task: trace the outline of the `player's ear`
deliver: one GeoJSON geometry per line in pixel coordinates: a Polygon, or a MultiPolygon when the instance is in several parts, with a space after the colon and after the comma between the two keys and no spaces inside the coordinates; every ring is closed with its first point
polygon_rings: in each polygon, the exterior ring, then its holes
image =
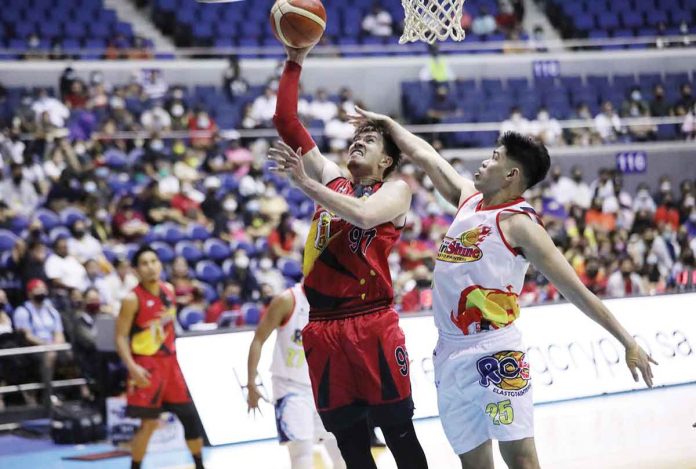
{"type": "Polygon", "coordinates": [[[393,162],[393,158],[387,155],[384,155],[381,160],[379,164],[379,166],[385,168],[385,169],[390,167],[391,166],[393,162]]]}
{"type": "Polygon", "coordinates": [[[511,178],[517,175],[518,176],[520,175],[520,171],[519,168],[515,167],[514,167],[510,169],[506,175],[507,178],[511,178]]]}

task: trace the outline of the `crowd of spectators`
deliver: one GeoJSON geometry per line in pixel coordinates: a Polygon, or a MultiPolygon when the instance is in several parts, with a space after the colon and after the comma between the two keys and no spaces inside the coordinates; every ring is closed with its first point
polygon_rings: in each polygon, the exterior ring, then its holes
{"type": "MultiPolygon", "coordinates": [[[[206,109],[188,101],[181,87],[169,86],[157,71],[146,71],[125,85],[109,84],[98,71],[82,82],[70,68],[60,77],[55,98],[46,88],[24,97],[18,107],[2,107],[0,146],[0,334],[19,334],[23,345],[71,342],[83,371],[89,368],[89,360],[79,359],[94,350],[98,315],[116,316],[125,293],[137,283],[127,258],[139,243],[152,243],[165,264],[165,278],[174,286],[183,329],[199,322],[214,327],[236,327],[257,321],[274,295],[300,280],[303,242],[308,232],[314,204],[284,179],[268,171],[266,155],[269,140],[240,138],[239,134],[222,135],[206,109]],[[123,137],[118,132],[125,130],[146,130],[146,138],[123,137]],[[164,139],[160,132],[180,129],[187,137],[164,139]]],[[[604,169],[594,181],[586,180],[580,168],[574,168],[568,178],[556,167],[546,182],[527,196],[542,215],[547,228],[585,284],[600,295],[652,294],[695,287],[696,210],[694,202],[694,181],[662,181],[657,189],[643,185],[635,195],[624,190],[621,176],[604,169]]],[[[401,176],[414,190],[412,210],[398,246],[389,257],[398,307],[405,313],[427,309],[432,305],[430,286],[434,254],[453,216],[453,210],[436,193],[430,180],[418,169],[407,163],[401,169],[401,176]]],[[[300,102],[300,112],[308,122],[321,121],[330,129],[328,144],[339,164],[351,134],[346,115],[352,113],[357,100],[346,87],[337,102],[327,99],[327,91],[319,89],[313,99],[300,102]]],[[[530,269],[521,298],[525,304],[559,299],[556,290],[540,275],[530,269]]],[[[269,121],[276,101],[273,83],[250,105],[249,119],[269,121]]],[[[53,373],[57,356],[48,354],[41,364],[44,375],[53,373]]],[[[237,87],[233,73],[225,75],[231,94],[237,87]]],[[[452,161],[457,172],[466,173],[462,161],[452,161]]],[[[9,376],[0,368],[0,382],[9,376]]]]}
{"type": "MultiPolygon", "coordinates": [[[[536,118],[532,120],[526,119],[519,107],[513,107],[508,118],[501,123],[500,131],[501,135],[507,131],[515,131],[538,138],[548,146],[573,145],[594,145],[621,142],[639,142],[654,141],[658,139],[658,125],[654,122],[653,117],[677,117],[682,120],[682,124],[662,124],[678,128],[677,134],[684,140],[693,140],[696,135],[695,119],[696,113],[696,103],[690,83],[684,83],[680,88],[679,98],[672,103],[666,98],[664,86],[660,83],[654,86],[651,99],[647,100],[638,87],[631,88],[618,110],[610,100],[605,100],[597,114],[593,117],[590,109],[586,103],[580,103],[568,119],[586,122],[586,127],[574,127],[564,130],[557,119],[547,107],[543,106],[539,108],[536,118]],[[623,123],[626,118],[632,119],[630,124],[623,123]]],[[[447,95],[446,90],[442,95],[446,99],[447,95]]],[[[457,113],[456,107],[450,113],[457,113]]]]}

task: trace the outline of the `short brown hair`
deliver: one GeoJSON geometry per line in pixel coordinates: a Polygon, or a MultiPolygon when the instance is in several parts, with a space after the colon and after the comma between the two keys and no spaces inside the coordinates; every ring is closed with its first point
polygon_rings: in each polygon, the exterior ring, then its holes
{"type": "Polygon", "coordinates": [[[393,162],[389,167],[385,169],[384,174],[385,178],[391,174],[397,168],[400,163],[401,157],[401,152],[383,123],[371,120],[368,120],[356,126],[353,139],[355,139],[360,134],[368,132],[376,132],[382,136],[383,140],[384,153],[388,156],[392,158],[393,162]]]}

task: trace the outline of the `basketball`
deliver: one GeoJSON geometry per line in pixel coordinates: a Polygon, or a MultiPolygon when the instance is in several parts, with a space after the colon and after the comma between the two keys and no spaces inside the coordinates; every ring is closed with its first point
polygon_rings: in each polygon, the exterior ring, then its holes
{"type": "Polygon", "coordinates": [[[326,12],[322,3],[318,0],[278,0],[271,9],[270,20],[273,32],[277,39],[289,47],[298,48],[308,47],[317,43],[323,34],[326,24],[326,12]]]}

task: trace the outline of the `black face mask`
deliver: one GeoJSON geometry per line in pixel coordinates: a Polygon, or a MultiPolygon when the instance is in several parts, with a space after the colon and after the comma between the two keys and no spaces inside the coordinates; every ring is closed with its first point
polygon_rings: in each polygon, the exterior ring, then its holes
{"type": "Polygon", "coordinates": [[[598,269],[591,268],[586,270],[586,273],[589,278],[594,278],[596,277],[598,273],[598,269]]]}
{"type": "Polygon", "coordinates": [[[73,231],[73,236],[78,239],[80,239],[84,237],[87,231],[79,229],[73,231]]]}
{"type": "Polygon", "coordinates": [[[38,295],[34,295],[34,301],[41,303],[47,298],[47,295],[45,294],[36,294],[38,295]]]}
{"type": "Polygon", "coordinates": [[[427,288],[431,286],[431,281],[426,279],[421,279],[423,280],[417,280],[416,282],[416,286],[419,288],[427,288]]]}
{"type": "Polygon", "coordinates": [[[6,312],[7,310],[7,305],[4,303],[0,303],[0,312],[6,312]]]}
{"type": "Polygon", "coordinates": [[[630,277],[631,273],[632,272],[624,272],[622,271],[621,273],[624,278],[626,279],[630,277]]]}
{"type": "Polygon", "coordinates": [[[15,185],[19,185],[22,181],[23,178],[22,175],[16,176],[18,175],[14,175],[13,174],[12,179],[15,185]]]}

